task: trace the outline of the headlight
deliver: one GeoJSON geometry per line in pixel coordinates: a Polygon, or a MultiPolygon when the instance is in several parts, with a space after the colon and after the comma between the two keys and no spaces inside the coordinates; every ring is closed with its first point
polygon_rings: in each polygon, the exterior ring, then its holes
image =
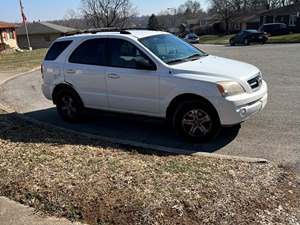
{"type": "Polygon", "coordinates": [[[221,95],[225,97],[230,96],[241,94],[245,92],[244,88],[238,83],[233,81],[225,81],[217,83],[218,90],[220,91],[221,95]]]}

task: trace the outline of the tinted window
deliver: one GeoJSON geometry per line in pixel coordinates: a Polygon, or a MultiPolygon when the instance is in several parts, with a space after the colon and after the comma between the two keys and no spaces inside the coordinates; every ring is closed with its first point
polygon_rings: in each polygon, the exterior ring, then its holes
{"type": "Polygon", "coordinates": [[[141,69],[138,62],[144,61],[145,62],[149,65],[155,67],[154,63],[142,52],[139,49],[129,42],[121,39],[111,39],[110,42],[111,53],[110,58],[110,66],[115,67],[129,68],[136,69],[141,69]]]}
{"type": "Polygon", "coordinates": [[[55,42],[48,51],[46,56],[45,59],[46,60],[55,60],[69,45],[73,42],[71,41],[58,41],[60,42],[55,42]]]}
{"type": "Polygon", "coordinates": [[[86,41],[79,45],[79,46],[71,55],[69,59],[70,64],[71,63],[81,64],[96,65],[106,65],[105,58],[106,60],[105,53],[105,49],[106,39],[92,39],[86,41]]]}

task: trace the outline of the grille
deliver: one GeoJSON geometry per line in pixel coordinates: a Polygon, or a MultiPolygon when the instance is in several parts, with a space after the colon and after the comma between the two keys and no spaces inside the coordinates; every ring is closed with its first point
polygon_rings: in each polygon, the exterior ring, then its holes
{"type": "Polygon", "coordinates": [[[257,76],[252,79],[248,80],[248,83],[252,89],[256,89],[260,87],[262,84],[262,77],[263,76],[259,75],[257,76]]]}

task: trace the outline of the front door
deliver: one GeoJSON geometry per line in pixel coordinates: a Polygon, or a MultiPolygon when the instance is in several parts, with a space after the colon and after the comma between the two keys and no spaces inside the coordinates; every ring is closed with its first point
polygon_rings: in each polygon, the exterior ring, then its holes
{"type": "Polygon", "coordinates": [[[109,39],[109,45],[110,53],[109,66],[106,71],[107,79],[108,101],[110,108],[117,111],[129,112],[153,115],[157,114],[159,110],[159,75],[156,69],[156,65],[152,62],[150,58],[129,41],[121,39],[109,39]]]}

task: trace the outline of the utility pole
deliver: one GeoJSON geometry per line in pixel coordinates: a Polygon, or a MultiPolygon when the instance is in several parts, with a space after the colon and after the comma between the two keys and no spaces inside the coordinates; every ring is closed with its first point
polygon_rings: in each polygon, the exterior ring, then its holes
{"type": "Polygon", "coordinates": [[[177,9],[175,8],[167,8],[167,10],[172,11],[173,11],[174,15],[173,13],[173,28],[177,27],[176,26],[176,19],[177,9]]]}
{"type": "Polygon", "coordinates": [[[24,24],[27,38],[28,46],[29,50],[31,51],[32,49],[29,37],[27,25],[27,19],[24,12],[24,8],[21,0],[20,0],[21,16],[22,16],[23,24],[24,24]]]}

